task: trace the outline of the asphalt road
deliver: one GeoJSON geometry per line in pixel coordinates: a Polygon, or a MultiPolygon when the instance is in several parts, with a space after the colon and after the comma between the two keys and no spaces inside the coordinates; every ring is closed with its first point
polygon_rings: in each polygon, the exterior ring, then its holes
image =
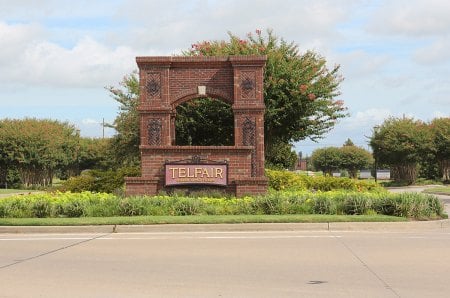
{"type": "Polygon", "coordinates": [[[201,232],[156,232],[100,234],[0,234],[0,297],[450,297],[450,229],[447,224],[446,228],[417,231],[247,231],[221,232],[212,230],[201,232]]]}

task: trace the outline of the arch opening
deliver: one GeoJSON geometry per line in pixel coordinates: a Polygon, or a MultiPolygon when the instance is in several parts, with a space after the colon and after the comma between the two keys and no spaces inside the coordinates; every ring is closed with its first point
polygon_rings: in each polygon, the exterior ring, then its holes
{"type": "Polygon", "coordinates": [[[193,98],[176,106],[175,131],[175,145],[180,146],[234,146],[234,116],[232,108],[230,104],[224,101],[209,97],[193,98]]]}

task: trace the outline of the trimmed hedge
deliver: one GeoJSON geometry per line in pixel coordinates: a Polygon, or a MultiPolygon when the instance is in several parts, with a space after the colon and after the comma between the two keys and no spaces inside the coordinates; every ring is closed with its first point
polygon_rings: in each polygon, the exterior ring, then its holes
{"type": "MultiPolygon", "coordinates": [[[[266,175],[269,180],[269,187],[275,190],[293,190],[297,191],[302,190],[324,191],[339,190],[364,191],[381,191],[383,188],[377,183],[370,181],[324,176],[308,176],[287,171],[266,169],[266,175]]],[[[63,191],[80,192],[84,191],[101,192],[108,192],[113,193],[122,188],[124,183],[124,176],[139,176],[139,168],[122,168],[116,171],[105,171],[91,170],[80,176],[69,178],[59,190],[63,191]]]]}
{"type": "Polygon", "coordinates": [[[322,191],[343,190],[360,191],[362,192],[367,191],[382,191],[383,189],[380,185],[372,181],[351,179],[343,177],[317,176],[309,176],[288,171],[272,170],[266,169],[266,175],[269,180],[269,187],[275,190],[307,190],[322,191]]]}
{"type": "Polygon", "coordinates": [[[85,191],[98,192],[104,192],[113,193],[119,191],[123,187],[124,183],[124,177],[128,176],[132,177],[140,175],[140,170],[136,167],[125,167],[119,169],[115,171],[111,170],[106,171],[96,170],[90,170],[86,172],[79,176],[71,177],[66,181],[62,185],[59,190],[65,192],[81,192],[85,191]]]}
{"type": "Polygon", "coordinates": [[[343,215],[380,214],[419,219],[440,218],[445,217],[443,205],[436,196],[416,193],[407,193],[395,194],[384,192],[333,191],[328,192],[288,191],[273,191],[264,196],[236,198],[225,198],[170,196],[163,195],[151,197],[130,197],[124,198],[110,194],[85,192],[79,193],[41,193],[5,198],[0,200],[0,217],[15,217],[19,218],[34,217],[82,217],[125,216],[151,215],[156,216],[171,215],[175,216],[194,215],[220,215],[265,214],[269,215],[286,214],[318,214],[343,215]]]}

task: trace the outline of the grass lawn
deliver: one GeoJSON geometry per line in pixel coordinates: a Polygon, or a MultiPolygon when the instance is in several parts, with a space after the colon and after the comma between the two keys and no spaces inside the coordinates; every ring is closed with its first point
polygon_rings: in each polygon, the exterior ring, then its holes
{"type": "Polygon", "coordinates": [[[143,225],[166,224],[214,224],[237,223],[316,223],[339,222],[395,222],[408,221],[407,218],[381,215],[220,215],[201,215],[197,216],[148,216],[116,217],[92,217],[70,218],[0,218],[0,226],[58,226],[93,225],[143,225]]]}
{"type": "Polygon", "coordinates": [[[450,195],[450,186],[437,186],[439,187],[434,187],[426,189],[423,192],[427,193],[436,194],[450,195]]]}
{"type": "Polygon", "coordinates": [[[0,194],[7,194],[24,193],[28,193],[35,192],[38,190],[32,190],[16,189],[0,189],[0,194]]]}

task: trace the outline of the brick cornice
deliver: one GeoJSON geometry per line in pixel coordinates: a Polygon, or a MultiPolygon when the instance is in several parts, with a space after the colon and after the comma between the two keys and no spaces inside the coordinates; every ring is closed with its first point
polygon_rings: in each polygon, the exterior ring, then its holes
{"type": "Polygon", "coordinates": [[[205,152],[217,152],[224,153],[222,152],[239,153],[251,153],[253,146],[158,146],[142,145],[138,147],[144,151],[148,152],[152,152],[177,153],[188,153],[193,154],[205,152]]]}
{"type": "Polygon", "coordinates": [[[191,65],[203,64],[207,63],[203,66],[207,67],[211,67],[218,66],[216,64],[230,64],[234,67],[235,66],[264,66],[268,56],[262,55],[247,55],[243,56],[237,55],[235,56],[142,56],[136,57],[136,62],[140,68],[143,67],[153,66],[154,67],[169,67],[174,66],[181,65],[185,67],[191,65]]]}

